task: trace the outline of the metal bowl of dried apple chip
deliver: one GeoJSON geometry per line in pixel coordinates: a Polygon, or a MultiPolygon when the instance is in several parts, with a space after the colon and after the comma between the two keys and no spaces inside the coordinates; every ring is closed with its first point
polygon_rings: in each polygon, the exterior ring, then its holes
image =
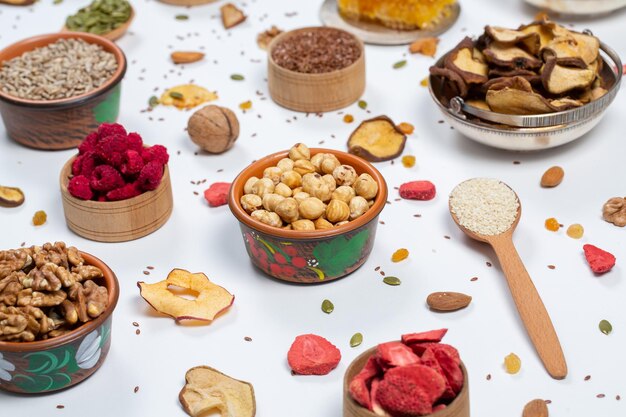
{"type": "MultiPolygon", "coordinates": [[[[432,98],[439,108],[447,122],[463,135],[477,142],[500,149],[519,151],[533,151],[553,148],[573,141],[583,136],[598,124],[619,90],[623,70],[621,61],[616,52],[604,43],[599,42],[599,54],[602,64],[598,74],[606,91],[603,95],[581,106],[565,110],[549,113],[525,115],[497,113],[488,107],[469,99],[465,100],[459,96],[458,91],[450,87],[446,77],[431,73],[429,80],[429,90],[432,98]]],[[[434,67],[444,68],[444,61],[453,50],[440,58],[434,67]]],[[[592,34],[587,30],[584,34],[592,34]]]]}

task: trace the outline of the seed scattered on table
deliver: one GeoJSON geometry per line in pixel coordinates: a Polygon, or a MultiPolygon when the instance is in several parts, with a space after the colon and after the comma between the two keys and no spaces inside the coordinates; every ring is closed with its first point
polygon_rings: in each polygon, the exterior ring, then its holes
{"type": "Polygon", "coordinates": [[[135,386],[133,390],[134,393],[137,393],[139,390],[139,386],[135,386]]]}
{"type": "Polygon", "coordinates": [[[591,378],[590,374],[589,376],[588,374],[586,377],[585,375],[584,381],[589,381],[591,378]]]}
{"type": "Polygon", "coordinates": [[[60,404],[55,407],[58,409],[64,409],[65,407],[64,405],[60,404]]]}
{"type": "Polygon", "coordinates": [[[351,337],[350,341],[350,345],[351,347],[355,347],[359,346],[362,342],[363,340],[363,336],[361,333],[357,332],[351,337]]]}
{"type": "Polygon", "coordinates": [[[245,336],[244,339],[245,341],[250,342],[252,341],[252,338],[248,336],[245,336]]]}
{"type": "Polygon", "coordinates": [[[491,374],[487,374],[486,376],[486,380],[489,381],[491,380],[492,376],[491,374]]]}
{"type": "Polygon", "coordinates": [[[135,327],[139,327],[139,323],[137,322],[132,322],[132,325],[135,327]]]}
{"type": "Polygon", "coordinates": [[[141,332],[140,329],[136,329],[136,333],[135,331],[136,335],[140,335],[141,332]]]}
{"type": "Polygon", "coordinates": [[[394,276],[388,276],[390,277],[385,277],[383,280],[384,283],[391,286],[397,286],[401,284],[401,280],[398,278],[394,276]]]}
{"type": "Polygon", "coordinates": [[[597,394],[596,397],[602,399],[600,398],[605,398],[605,394],[601,393],[599,394],[597,394]]]}

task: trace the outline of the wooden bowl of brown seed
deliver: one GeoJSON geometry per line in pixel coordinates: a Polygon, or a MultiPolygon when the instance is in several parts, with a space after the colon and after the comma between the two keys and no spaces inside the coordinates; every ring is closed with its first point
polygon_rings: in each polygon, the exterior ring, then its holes
{"type": "Polygon", "coordinates": [[[365,52],[362,41],[349,32],[339,29],[327,27],[307,27],[283,33],[274,38],[269,46],[268,63],[268,86],[271,97],[278,104],[289,109],[304,112],[325,112],[343,108],[353,103],[361,97],[365,88],[365,52]]]}
{"type": "Polygon", "coordinates": [[[104,122],[116,122],[119,111],[121,83],[127,68],[126,57],[121,49],[108,39],[88,33],[68,32],[41,35],[25,39],[0,50],[0,112],[9,137],[19,143],[32,148],[47,150],[56,150],[73,148],[80,144],[87,134],[104,122]]]}

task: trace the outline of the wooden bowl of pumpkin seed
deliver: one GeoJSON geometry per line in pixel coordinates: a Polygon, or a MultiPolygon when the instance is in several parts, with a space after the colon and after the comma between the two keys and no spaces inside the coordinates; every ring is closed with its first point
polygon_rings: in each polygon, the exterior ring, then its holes
{"type": "Polygon", "coordinates": [[[86,32],[98,35],[113,41],[117,40],[126,33],[135,15],[134,10],[127,0],[94,0],[91,4],[78,10],[77,13],[68,17],[61,31],[76,32],[86,32]]]}

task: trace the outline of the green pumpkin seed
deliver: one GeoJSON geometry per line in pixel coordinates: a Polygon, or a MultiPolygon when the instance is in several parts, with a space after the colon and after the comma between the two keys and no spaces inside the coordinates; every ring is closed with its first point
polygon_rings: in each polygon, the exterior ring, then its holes
{"type": "Polygon", "coordinates": [[[332,313],[334,309],[334,305],[333,304],[330,300],[326,299],[324,300],[323,300],[321,308],[324,313],[328,314],[332,313]]]}
{"type": "Polygon", "coordinates": [[[393,64],[393,68],[395,69],[399,69],[403,67],[407,64],[407,62],[406,60],[402,60],[393,64]]]}
{"type": "Polygon", "coordinates": [[[396,286],[401,284],[401,280],[398,278],[394,276],[388,276],[383,279],[383,282],[387,284],[387,285],[396,286]]]}
{"type": "Polygon", "coordinates": [[[159,99],[155,96],[151,96],[148,103],[151,108],[158,106],[160,104],[159,99]]]}
{"type": "Polygon", "coordinates": [[[365,110],[367,107],[367,102],[363,100],[360,100],[358,103],[358,105],[360,108],[365,110]]]}
{"type": "Polygon", "coordinates": [[[612,331],[612,326],[610,322],[606,320],[601,320],[599,324],[599,328],[602,333],[606,335],[609,335],[612,331]]]}
{"type": "Polygon", "coordinates": [[[233,80],[240,81],[244,80],[245,79],[243,75],[237,74],[232,74],[230,78],[233,80]]]}
{"type": "Polygon", "coordinates": [[[175,99],[183,99],[184,97],[182,93],[176,92],[171,92],[170,91],[169,96],[175,99]]]}
{"type": "Polygon", "coordinates": [[[359,346],[362,342],[363,340],[363,336],[362,334],[357,332],[351,337],[350,341],[350,345],[351,347],[355,347],[359,346]]]}
{"type": "Polygon", "coordinates": [[[180,15],[176,15],[175,18],[177,20],[188,20],[189,18],[189,16],[184,14],[178,14],[180,15]]]}

